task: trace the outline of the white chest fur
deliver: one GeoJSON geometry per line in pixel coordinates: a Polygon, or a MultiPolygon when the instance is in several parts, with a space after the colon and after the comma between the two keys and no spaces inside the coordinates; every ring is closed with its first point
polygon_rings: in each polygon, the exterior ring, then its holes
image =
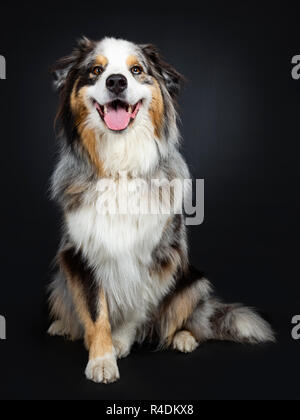
{"type": "Polygon", "coordinates": [[[111,188],[106,189],[104,200],[103,188],[96,187],[93,195],[93,200],[87,200],[86,204],[75,211],[68,213],[66,219],[69,236],[76,247],[82,251],[90,264],[94,269],[98,280],[105,289],[109,303],[110,311],[115,318],[119,318],[138,310],[141,314],[141,318],[145,318],[150,305],[155,305],[165,291],[159,285],[159,281],[149,275],[149,267],[154,249],[158,244],[169,215],[133,214],[111,214],[107,209],[113,209],[124,208],[124,200],[131,202],[145,199],[145,191],[140,188],[132,188],[116,193],[115,185],[111,184],[111,188]]]}

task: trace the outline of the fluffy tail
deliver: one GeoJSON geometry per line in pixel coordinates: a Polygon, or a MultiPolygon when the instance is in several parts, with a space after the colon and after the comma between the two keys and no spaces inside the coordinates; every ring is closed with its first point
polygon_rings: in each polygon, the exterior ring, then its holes
{"type": "Polygon", "coordinates": [[[214,299],[209,299],[198,307],[189,320],[187,327],[194,335],[198,342],[201,342],[212,339],[253,344],[271,342],[276,342],[275,335],[270,325],[252,309],[238,304],[226,304],[214,299]]]}

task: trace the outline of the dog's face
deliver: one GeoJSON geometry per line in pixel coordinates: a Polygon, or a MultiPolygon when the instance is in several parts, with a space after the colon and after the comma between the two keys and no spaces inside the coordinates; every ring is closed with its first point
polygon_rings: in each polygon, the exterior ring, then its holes
{"type": "Polygon", "coordinates": [[[104,130],[110,130],[114,132],[121,132],[138,123],[140,115],[149,111],[151,101],[156,101],[157,106],[152,109],[153,115],[153,119],[158,122],[162,117],[163,107],[163,100],[161,91],[159,87],[149,75],[146,61],[140,51],[131,44],[114,40],[105,40],[95,49],[89,71],[93,84],[86,88],[85,95],[86,103],[89,108],[90,116],[96,111],[101,121],[104,130]]]}
{"type": "Polygon", "coordinates": [[[55,85],[61,90],[62,96],[60,115],[65,120],[63,113],[73,117],[75,125],[86,123],[101,132],[107,131],[119,134],[137,125],[143,120],[149,118],[156,136],[161,137],[166,109],[170,107],[178,92],[181,80],[181,76],[173,68],[162,61],[156,49],[152,46],[139,46],[126,41],[107,38],[99,42],[94,42],[85,38],[80,41],[78,46],[71,56],[65,58],[58,62],[54,71],[56,80],[55,85]]]}

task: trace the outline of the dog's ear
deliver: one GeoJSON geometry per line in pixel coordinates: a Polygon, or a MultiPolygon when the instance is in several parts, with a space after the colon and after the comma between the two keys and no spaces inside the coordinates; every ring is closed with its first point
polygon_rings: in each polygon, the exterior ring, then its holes
{"type": "Polygon", "coordinates": [[[156,73],[162,78],[169,93],[173,99],[176,99],[179,94],[181,86],[185,80],[184,76],[182,75],[169,64],[165,62],[157,48],[151,44],[146,45],[141,45],[142,50],[149,63],[152,71],[154,67],[156,73]]]}
{"type": "Polygon", "coordinates": [[[66,82],[69,73],[73,66],[75,65],[76,61],[76,57],[72,55],[65,57],[56,62],[55,65],[51,68],[51,72],[53,79],[53,84],[55,89],[59,91],[63,88],[66,82]]]}
{"type": "Polygon", "coordinates": [[[53,79],[55,89],[60,91],[64,87],[71,69],[75,67],[79,64],[81,60],[87,53],[93,49],[94,42],[89,39],[85,37],[81,37],[78,41],[76,46],[71,54],[57,61],[54,66],[50,69],[53,79]]]}

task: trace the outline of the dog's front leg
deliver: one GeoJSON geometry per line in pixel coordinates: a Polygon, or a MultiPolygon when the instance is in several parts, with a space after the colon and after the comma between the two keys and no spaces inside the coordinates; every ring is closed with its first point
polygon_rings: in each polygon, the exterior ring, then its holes
{"type": "Polygon", "coordinates": [[[116,360],[116,357],[112,341],[111,328],[109,320],[108,309],[104,292],[101,290],[100,297],[100,313],[96,323],[88,323],[86,327],[85,341],[89,351],[89,362],[86,369],[86,377],[91,380],[97,383],[108,383],[115,382],[119,377],[119,372],[116,360]]]}
{"type": "Polygon", "coordinates": [[[68,250],[61,254],[61,265],[66,275],[69,287],[72,294],[76,311],[85,331],[85,344],[89,352],[89,361],[85,372],[88,379],[98,383],[111,383],[119,379],[119,372],[117,364],[115,351],[113,346],[108,307],[106,297],[104,291],[94,282],[93,273],[87,266],[80,255],[72,250],[68,250]]]}

